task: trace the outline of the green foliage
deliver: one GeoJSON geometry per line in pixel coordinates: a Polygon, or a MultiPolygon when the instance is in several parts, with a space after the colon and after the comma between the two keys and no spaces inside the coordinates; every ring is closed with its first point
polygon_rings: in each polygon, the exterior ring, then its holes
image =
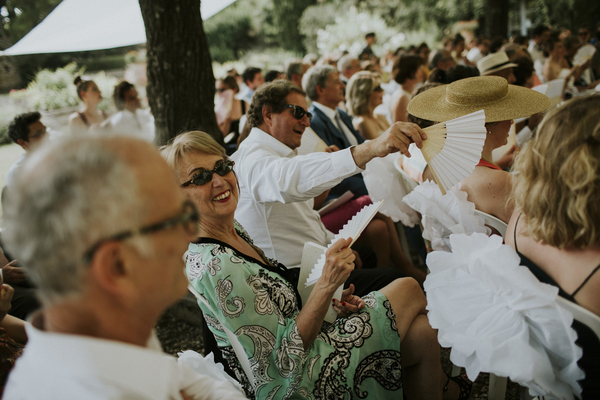
{"type": "Polygon", "coordinates": [[[398,47],[418,44],[424,41],[433,44],[440,33],[436,26],[431,23],[424,24],[421,29],[403,32],[398,26],[389,26],[381,16],[365,6],[359,7],[354,6],[352,1],[330,3],[309,7],[305,12],[301,20],[300,30],[306,36],[305,45],[310,52],[323,54],[328,53],[337,53],[346,51],[357,56],[365,45],[364,40],[365,33],[373,31],[377,33],[377,43],[374,47],[375,53],[381,56],[388,50],[395,51],[398,47]]]}
{"type": "Polygon", "coordinates": [[[256,36],[257,32],[252,22],[249,6],[249,2],[239,2],[241,4],[235,3],[217,15],[204,22],[204,29],[211,54],[212,60],[221,63],[239,59],[257,43],[256,36]]]}
{"type": "MultiPolygon", "coordinates": [[[[14,102],[23,106],[29,110],[47,111],[78,106],[79,102],[75,87],[72,83],[75,75],[83,73],[83,69],[77,69],[76,63],[71,63],[63,68],[59,68],[54,71],[45,69],[38,72],[34,80],[28,85],[27,89],[10,92],[10,99],[14,102]]],[[[107,76],[103,71],[89,78],[93,79],[105,96],[99,106],[100,109],[107,110],[110,106],[110,95],[117,82],[116,78],[107,76]]]]}
{"type": "Polygon", "coordinates": [[[0,16],[0,22],[2,26],[0,30],[0,36],[7,36],[10,42],[14,44],[24,36],[47,16],[62,0],[0,0],[0,8],[4,8],[6,16],[0,16]]]}
{"type": "Polygon", "coordinates": [[[300,19],[305,9],[310,6],[316,4],[316,0],[272,0],[272,6],[269,10],[272,17],[272,22],[271,31],[275,39],[283,49],[301,54],[305,51],[303,43],[303,36],[299,28],[300,19]]]}

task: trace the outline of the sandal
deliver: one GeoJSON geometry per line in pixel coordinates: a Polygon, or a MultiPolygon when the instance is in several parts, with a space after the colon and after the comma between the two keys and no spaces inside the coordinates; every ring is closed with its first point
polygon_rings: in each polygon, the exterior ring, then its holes
{"type": "Polygon", "coordinates": [[[472,390],[473,384],[468,378],[465,374],[459,376],[453,377],[448,376],[448,379],[443,389],[443,392],[447,392],[450,380],[454,381],[458,386],[460,392],[458,400],[464,400],[468,399],[470,394],[472,390]]]}

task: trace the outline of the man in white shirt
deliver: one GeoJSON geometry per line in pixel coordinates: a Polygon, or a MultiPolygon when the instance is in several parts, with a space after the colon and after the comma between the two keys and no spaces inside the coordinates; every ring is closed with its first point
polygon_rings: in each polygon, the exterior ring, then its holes
{"type": "Polygon", "coordinates": [[[550,36],[550,28],[545,25],[537,25],[532,31],[532,36],[529,45],[528,50],[532,60],[534,64],[534,68],[539,79],[544,81],[543,68],[546,58],[543,53],[543,46],[548,40],[550,36]]]}
{"type": "MultiPolygon", "coordinates": [[[[288,81],[277,81],[266,85],[256,92],[247,118],[253,128],[248,137],[231,157],[236,163],[235,169],[240,187],[240,196],[235,216],[249,233],[256,245],[263,250],[268,257],[274,258],[288,267],[300,267],[304,242],[310,241],[326,247],[334,236],[323,225],[317,212],[313,210],[313,198],[341,182],[345,178],[361,172],[368,161],[398,151],[408,154],[408,146],[413,139],[420,147],[424,134],[415,124],[396,124],[375,140],[332,153],[315,153],[297,156],[296,149],[300,146],[303,133],[310,124],[310,117],[306,110],[305,92],[288,81]]],[[[355,270],[351,276],[358,294],[380,288],[388,281],[402,276],[397,269],[379,268],[374,270],[355,270]]]]}
{"type": "Polygon", "coordinates": [[[19,145],[25,150],[11,167],[7,173],[6,178],[6,186],[9,186],[13,183],[15,174],[20,167],[31,150],[37,147],[47,135],[47,131],[46,127],[41,121],[41,114],[38,112],[30,112],[16,116],[9,126],[8,131],[8,135],[13,142],[19,145]]]}
{"type": "Polygon", "coordinates": [[[141,102],[138,96],[138,93],[133,84],[126,81],[122,81],[116,85],[112,95],[114,104],[119,111],[112,116],[101,125],[102,129],[108,130],[114,133],[132,136],[146,141],[152,143],[155,138],[155,128],[153,116],[147,111],[141,109],[141,102]]]}
{"type": "Polygon", "coordinates": [[[4,395],[11,399],[239,399],[245,397],[229,383],[198,374],[162,352],[152,332],[158,317],[186,292],[187,282],[182,257],[189,241],[195,238],[198,219],[196,209],[184,199],[171,170],[151,145],[133,137],[71,137],[40,148],[23,164],[18,181],[8,189],[5,206],[3,238],[6,248],[26,266],[39,289],[42,308],[27,325],[28,343],[9,378],[4,395]]]}

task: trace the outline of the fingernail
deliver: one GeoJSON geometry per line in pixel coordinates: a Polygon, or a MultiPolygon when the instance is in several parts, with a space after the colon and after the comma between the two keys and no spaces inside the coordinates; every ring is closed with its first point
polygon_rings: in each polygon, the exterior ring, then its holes
{"type": "Polygon", "coordinates": [[[343,307],[344,306],[347,304],[344,302],[341,303],[343,307]]]}
{"type": "Polygon", "coordinates": [[[335,303],[335,299],[332,299],[332,303],[335,303]]]}

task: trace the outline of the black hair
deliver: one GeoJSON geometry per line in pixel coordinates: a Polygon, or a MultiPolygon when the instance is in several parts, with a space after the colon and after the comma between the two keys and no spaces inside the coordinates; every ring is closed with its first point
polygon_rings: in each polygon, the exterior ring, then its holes
{"type": "Polygon", "coordinates": [[[120,111],[125,109],[125,92],[135,87],[134,85],[126,81],[120,81],[115,87],[112,96],[115,107],[120,111]]]}
{"type": "Polygon", "coordinates": [[[408,79],[413,78],[421,65],[424,65],[424,61],[419,55],[404,54],[395,59],[392,70],[392,75],[394,79],[397,83],[402,84],[408,79]]]}
{"type": "Polygon", "coordinates": [[[41,114],[38,112],[31,112],[17,115],[10,124],[8,128],[8,134],[11,140],[15,143],[20,139],[26,142],[29,140],[29,126],[34,123],[41,119],[41,114]]]}
{"type": "Polygon", "coordinates": [[[271,70],[267,72],[265,76],[265,82],[271,82],[279,78],[281,72],[276,70],[271,70]]]}
{"type": "Polygon", "coordinates": [[[243,71],[242,76],[242,78],[245,84],[249,81],[253,81],[255,77],[256,74],[261,72],[263,71],[259,68],[255,67],[248,67],[243,71]]]}

